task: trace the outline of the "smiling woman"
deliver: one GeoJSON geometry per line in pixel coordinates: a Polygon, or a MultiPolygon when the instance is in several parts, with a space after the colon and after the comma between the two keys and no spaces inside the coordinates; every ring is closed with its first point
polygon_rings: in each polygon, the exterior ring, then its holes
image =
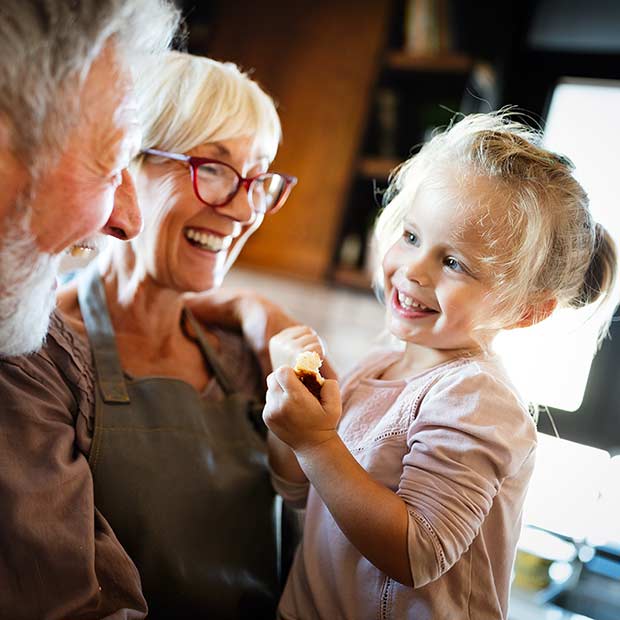
{"type": "MultiPolygon", "coordinates": [[[[280,123],[271,98],[233,65],[173,52],[146,68],[138,80],[138,101],[145,148],[131,166],[131,176],[124,177],[117,198],[128,188],[135,193],[143,214],[144,231],[130,242],[113,241],[101,256],[59,294],[60,317],[55,317],[49,346],[71,351],[71,362],[44,381],[50,388],[49,402],[74,402],[72,394],[81,393],[76,412],[62,405],[60,413],[76,425],[67,425],[68,441],[77,447],[65,474],[74,478],[73,467],[79,468],[84,486],[95,503],[89,510],[103,516],[113,554],[97,553],[96,562],[109,562],[111,572],[129,564],[131,576],[116,574],[135,592],[143,591],[151,618],[273,618],[280,587],[280,545],[275,495],[269,481],[261,418],[264,378],[252,351],[240,334],[217,325],[200,323],[187,308],[188,295],[217,288],[249,235],[257,229],[266,214],[282,206],[295,179],[268,170],[280,140],[280,123]]],[[[27,373],[42,373],[24,358],[27,373]]],[[[68,511],[78,521],[86,512],[68,511]]],[[[135,601],[126,606],[141,609],[135,601]]]]}
{"type": "Polygon", "coordinates": [[[123,405],[103,392],[94,418],[98,431],[92,439],[97,455],[94,483],[98,504],[138,569],[151,615],[156,618],[214,615],[221,618],[270,615],[278,595],[276,524],[273,520],[275,498],[268,481],[263,443],[254,426],[259,423],[262,379],[251,353],[239,336],[215,326],[199,325],[185,306],[185,294],[217,288],[249,235],[257,229],[269,207],[279,207],[287,197],[282,191],[269,204],[254,187],[263,179],[282,178],[288,189],[292,178],[267,171],[280,139],[280,124],[271,99],[233,65],[171,52],[164,61],[154,64],[138,81],[139,100],[151,102],[142,108],[145,150],[131,168],[145,224],[142,234],[128,244],[114,244],[78,282],[60,295],[61,306],[74,329],[88,336],[97,369],[93,380],[103,387],[108,379],[96,361],[114,344],[119,352],[113,364],[122,374],[123,405]],[[154,476],[147,474],[153,463],[163,463],[166,474],[154,476]]]}

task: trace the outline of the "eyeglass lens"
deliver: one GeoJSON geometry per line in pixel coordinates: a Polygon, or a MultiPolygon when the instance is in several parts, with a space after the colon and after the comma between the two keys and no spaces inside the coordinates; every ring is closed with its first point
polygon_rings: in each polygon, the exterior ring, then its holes
{"type": "MultiPolygon", "coordinates": [[[[197,169],[197,185],[200,196],[205,202],[214,205],[221,205],[227,203],[238,190],[239,179],[232,169],[222,164],[216,163],[201,164],[197,169]]],[[[258,212],[265,212],[276,206],[286,187],[286,178],[276,173],[265,173],[255,178],[250,185],[248,198],[253,209],[258,212]]]]}

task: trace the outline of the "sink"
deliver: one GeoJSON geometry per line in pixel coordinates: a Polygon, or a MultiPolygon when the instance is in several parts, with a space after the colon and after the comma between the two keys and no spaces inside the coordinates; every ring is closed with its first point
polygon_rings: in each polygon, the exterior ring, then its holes
{"type": "Polygon", "coordinates": [[[562,608],[573,613],[582,614],[596,620],[620,620],[620,581],[598,574],[583,570],[579,581],[575,587],[571,589],[564,590],[547,602],[553,605],[562,608]]]}

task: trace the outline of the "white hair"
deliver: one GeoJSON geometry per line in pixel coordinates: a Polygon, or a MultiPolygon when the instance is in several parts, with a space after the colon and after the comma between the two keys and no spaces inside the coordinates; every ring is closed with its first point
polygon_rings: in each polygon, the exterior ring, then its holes
{"type": "Polygon", "coordinates": [[[273,101],[257,84],[232,63],[224,63],[211,59],[172,51],[141,67],[141,73],[136,80],[136,90],[138,98],[138,109],[143,131],[143,148],[157,148],[163,150],[184,153],[199,145],[210,142],[248,136],[254,137],[254,142],[262,147],[270,161],[274,158],[281,138],[281,126],[273,101]]]}
{"type": "Polygon", "coordinates": [[[13,150],[24,162],[31,163],[39,159],[41,154],[60,150],[67,132],[79,116],[79,93],[93,62],[111,41],[121,63],[133,65],[132,59],[138,54],[162,51],[169,46],[179,23],[179,11],[167,0],[3,0],[0,4],[0,120],[7,120],[12,133],[13,150]]]}
{"type": "Polygon", "coordinates": [[[0,356],[7,356],[27,354],[37,350],[41,345],[47,332],[50,316],[55,304],[55,291],[53,286],[56,276],[60,256],[54,256],[39,251],[34,239],[29,231],[29,221],[30,211],[21,208],[13,219],[7,222],[6,233],[0,241],[0,272],[2,276],[0,283],[0,356]]]}

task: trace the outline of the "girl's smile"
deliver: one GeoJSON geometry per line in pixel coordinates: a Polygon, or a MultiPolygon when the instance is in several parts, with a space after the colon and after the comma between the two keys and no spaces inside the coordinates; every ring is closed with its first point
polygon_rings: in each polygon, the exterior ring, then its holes
{"type": "Polygon", "coordinates": [[[437,313],[437,311],[427,306],[417,299],[404,293],[396,288],[394,288],[391,300],[392,309],[402,317],[411,319],[426,318],[437,313]]]}

